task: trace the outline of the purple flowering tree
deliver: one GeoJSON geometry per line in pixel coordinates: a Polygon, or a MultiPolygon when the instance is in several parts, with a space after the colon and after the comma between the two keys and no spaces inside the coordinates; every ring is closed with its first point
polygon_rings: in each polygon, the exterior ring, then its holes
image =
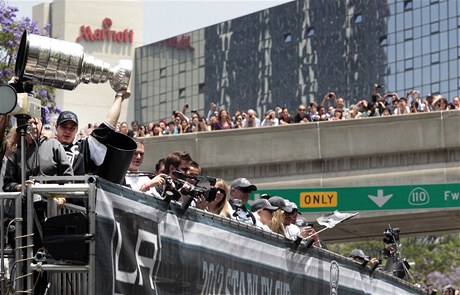
{"type": "MultiPolygon", "coordinates": [[[[26,17],[16,21],[16,14],[19,10],[15,7],[7,6],[7,4],[4,0],[0,0],[0,75],[1,83],[5,83],[8,81],[15,75],[14,70],[18,49],[22,35],[25,30],[32,34],[37,34],[45,36],[49,36],[49,30],[50,26],[46,25],[41,31],[36,22],[32,22],[30,18],[26,17]]],[[[43,123],[45,124],[50,123],[52,114],[54,113],[59,114],[61,111],[59,107],[55,104],[54,88],[38,85],[36,85],[33,92],[35,97],[41,100],[44,112],[43,123]]]]}

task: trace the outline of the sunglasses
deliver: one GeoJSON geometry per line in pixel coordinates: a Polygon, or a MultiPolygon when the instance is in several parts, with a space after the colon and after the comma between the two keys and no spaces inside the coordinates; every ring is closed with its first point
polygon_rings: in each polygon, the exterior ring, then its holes
{"type": "Polygon", "coordinates": [[[219,188],[218,187],[217,192],[219,192],[224,195],[226,194],[226,191],[223,189],[219,188]]]}

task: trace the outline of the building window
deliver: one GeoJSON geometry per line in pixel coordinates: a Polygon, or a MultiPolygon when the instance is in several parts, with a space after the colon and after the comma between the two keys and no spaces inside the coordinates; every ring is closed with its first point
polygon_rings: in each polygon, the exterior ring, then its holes
{"type": "Polygon", "coordinates": [[[198,87],[198,93],[200,93],[200,94],[205,92],[206,88],[206,87],[205,83],[200,83],[198,87]]]}
{"type": "Polygon", "coordinates": [[[363,21],[363,17],[362,14],[356,14],[354,17],[354,22],[355,24],[360,23],[363,21]]]}
{"type": "Polygon", "coordinates": [[[292,40],[292,36],[289,32],[288,34],[285,34],[284,37],[284,42],[286,43],[290,43],[292,40]]]}
{"type": "Polygon", "coordinates": [[[306,31],[306,35],[307,37],[311,37],[315,36],[315,31],[314,27],[310,27],[309,28],[308,27],[306,31]]]}
{"type": "Polygon", "coordinates": [[[185,98],[186,96],[186,88],[180,88],[179,91],[179,98],[185,98]]]}
{"type": "Polygon", "coordinates": [[[161,68],[160,71],[160,78],[165,78],[166,76],[166,68],[161,68]]]}
{"type": "Polygon", "coordinates": [[[388,44],[388,40],[386,35],[379,38],[379,45],[383,47],[383,46],[387,46],[388,44]]]}
{"type": "Polygon", "coordinates": [[[412,0],[405,0],[404,3],[404,11],[412,10],[413,9],[413,5],[412,0]]]}
{"type": "Polygon", "coordinates": [[[436,64],[440,62],[439,58],[440,58],[439,52],[435,53],[432,53],[431,56],[431,64],[436,64]]]}

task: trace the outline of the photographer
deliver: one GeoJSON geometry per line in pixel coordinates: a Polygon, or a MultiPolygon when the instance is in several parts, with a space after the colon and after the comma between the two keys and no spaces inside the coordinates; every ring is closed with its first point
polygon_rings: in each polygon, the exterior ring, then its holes
{"type": "Polygon", "coordinates": [[[256,112],[252,109],[249,109],[247,113],[247,116],[243,119],[242,124],[243,128],[254,127],[260,127],[260,120],[257,116],[256,112]]]}
{"type": "Polygon", "coordinates": [[[170,192],[174,195],[173,197],[176,201],[180,199],[181,195],[179,191],[181,185],[178,182],[179,178],[175,175],[174,175],[173,171],[178,171],[184,174],[188,174],[190,167],[190,163],[192,159],[189,153],[185,152],[179,152],[177,151],[170,154],[165,158],[164,171],[165,176],[162,176],[164,182],[158,185],[153,188],[154,192],[153,193],[154,195],[164,199],[166,196],[166,192],[170,192]]]}
{"type": "Polygon", "coordinates": [[[143,142],[138,139],[135,139],[137,146],[136,150],[128,170],[127,176],[126,174],[125,179],[126,184],[134,190],[151,194],[155,195],[160,198],[160,195],[156,195],[156,191],[152,188],[159,185],[163,185],[165,181],[164,178],[167,174],[158,174],[152,178],[153,174],[150,175],[146,173],[139,172],[139,168],[143,162],[144,156],[144,146],[143,142]]]}
{"type": "Polygon", "coordinates": [[[294,122],[297,123],[307,123],[311,121],[311,120],[308,114],[311,112],[307,112],[307,108],[305,104],[299,104],[296,115],[294,117],[294,122]]]}
{"type": "Polygon", "coordinates": [[[364,266],[368,266],[372,267],[376,264],[380,264],[380,263],[377,258],[369,258],[371,257],[365,255],[363,251],[361,249],[355,248],[350,252],[349,257],[353,259],[356,262],[364,266]]]}
{"type": "Polygon", "coordinates": [[[270,110],[266,112],[265,115],[264,119],[261,124],[262,128],[264,126],[277,126],[279,125],[279,121],[277,117],[276,119],[276,115],[275,111],[271,110],[270,110]]]}
{"type": "Polygon", "coordinates": [[[256,223],[255,217],[253,215],[246,207],[251,192],[256,191],[257,187],[249,182],[246,178],[237,178],[231,183],[229,205],[229,212],[233,219],[243,222],[246,222],[255,225],[256,223]]]}

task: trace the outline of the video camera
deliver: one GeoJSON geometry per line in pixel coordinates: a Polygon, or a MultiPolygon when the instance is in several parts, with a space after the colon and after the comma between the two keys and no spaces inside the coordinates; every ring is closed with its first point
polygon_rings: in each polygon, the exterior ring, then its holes
{"type": "Polygon", "coordinates": [[[215,187],[205,188],[207,187],[199,186],[196,184],[204,179],[208,181],[210,186],[214,186],[216,182],[216,179],[210,177],[198,175],[192,175],[186,174],[176,170],[171,173],[179,179],[177,181],[180,185],[180,189],[181,193],[189,196],[195,198],[201,196],[205,198],[207,202],[211,202],[215,200],[217,192],[217,188],[215,187]],[[196,181],[195,184],[186,181],[186,179],[192,179],[196,181]]]}
{"type": "Polygon", "coordinates": [[[400,231],[400,229],[398,228],[392,228],[390,227],[386,229],[385,228],[384,233],[385,237],[383,238],[383,242],[387,244],[392,244],[399,243],[400,239],[399,237],[400,231]]]}
{"type": "Polygon", "coordinates": [[[14,115],[17,117],[36,117],[40,118],[42,113],[41,102],[40,100],[34,97],[32,93],[33,89],[32,85],[26,82],[19,82],[12,78],[7,85],[0,85],[0,97],[2,97],[2,104],[0,104],[0,114],[5,114],[14,115]]]}

